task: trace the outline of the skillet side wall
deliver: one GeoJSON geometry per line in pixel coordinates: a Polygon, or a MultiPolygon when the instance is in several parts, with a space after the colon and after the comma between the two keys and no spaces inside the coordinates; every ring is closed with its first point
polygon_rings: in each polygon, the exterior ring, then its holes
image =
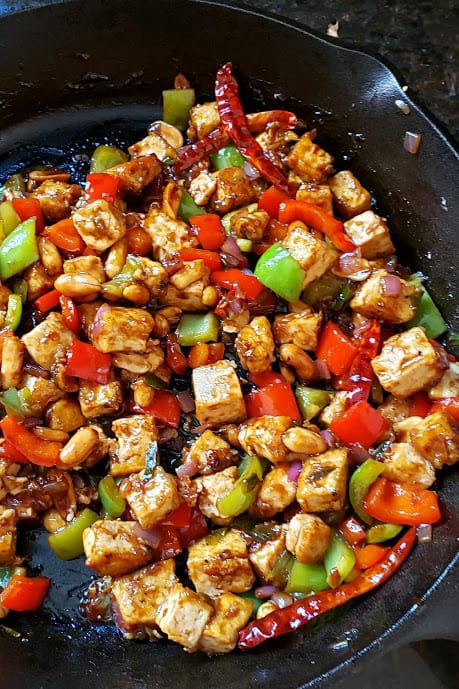
{"type": "MultiPolygon", "coordinates": [[[[390,72],[375,59],[328,44],[284,23],[216,5],[183,1],[149,3],[93,0],[85,2],[71,2],[0,18],[0,42],[5,64],[18,66],[0,75],[0,90],[9,93],[1,113],[0,163],[5,171],[11,162],[8,153],[13,145],[45,137],[50,147],[68,139],[69,120],[77,133],[81,116],[76,106],[87,106],[97,119],[106,120],[109,106],[122,112],[125,104],[159,103],[160,91],[171,84],[176,71],[184,71],[199,93],[211,97],[215,70],[219,64],[232,59],[238,71],[244,103],[251,107],[262,105],[293,108],[319,129],[319,142],[338,156],[345,152],[346,160],[337,158],[340,168],[346,161],[378,200],[378,211],[386,215],[408,265],[429,275],[429,285],[445,316],[457,328],[457,274],[455,267],[459,210],[455,183],[459,168],[458,159],[449,145],[413,104],[408,127],[423,135],[420,155],[411,157],[401,146],[408,123],[393,102],[403,94],[390,72]],[[52,118],[33,117],[54,110],[52,118]]],[[[102,676],[105,689],[173,688],[233,689],[255,685],[292,689],[306,684],[339,664],[350,660],[392,626],[431,588],[455,554],[457,529],[457,473],[442,480],[442,498],[446,519],[435,531],[435,540],[424,553],[419,547],[401,572],[373,596],[340,615],[329,625],[318,625],[312,632],[297,634],[251,653],[208,660],[200,656],[188,656],[173,645],[124,642],[110,629],[91,628],[80,619],[58,622],[47,612],[8,623],[21,628],[28,641],[0,638],[0,662],[11,689],[35,688],[99,689],[102,676]],[[347,638],[349,646],[333,651],[331,645],[347,638]]],[[[69,567],[57,563],[56,586],[64,602],[68,591],[82,581],[80,562],[69,567]]],[[[56,562],[48,553],[44,560],[45,572],[56,571],[56,562]]],[[[391,641],[376,642],[377,648],[389,647],[391,641]]]]}

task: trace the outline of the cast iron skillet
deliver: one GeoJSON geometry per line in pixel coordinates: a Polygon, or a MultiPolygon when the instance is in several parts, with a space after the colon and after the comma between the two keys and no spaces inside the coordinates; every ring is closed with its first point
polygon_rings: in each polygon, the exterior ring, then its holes
{"type": "MultiPolygon", "coordinates": [[[[373,57],[330,44],[291,23],[228,6],[186,0],[146,2],[142,0],[47,0],[20,7],[0,18],[0,41],[3,68],[0,75],[0,170],[2,177],[37,159],[70,166],[77,176],[84,174],[88,151],[102,141],[132,142],[159,113],[160,89],[170,86],[177,71],[184,71],[201,96],[211,97],[215,68],[230,59],[235,63],[246,107],[286,107],[294,110],[320,130],[319,141],[338,157],[338,166],[348,163],[378,201],[378,211],[387,217],[406,264],[429,275],[429,287],[452,327],[458,329],[458,274],[457,270],[459,205],[455,184],[459,174],[459,158],[443,135],[405,95],[391,72],[373,57]],[[414,157],[403,150],[402,141],[406,129],[422,134],[421,152],[414,157]],[[412,113],[405,117],[394,103],[397,98],[408,102],[412,113]]],[[[60,563],[46,549],[43,535],[28,539],[33,563],[41,562],[54,583],[44,612],[7,618],[6,623],[21,633],[21,638],[0,635],[0,667],[10,689],[82,689],[173,689],[239,689],[251,686],[291,689],[301,687],[350,686],[355,672],[378,653],[419,638],[458,638],[457,605],[458,472],[443,474],[438,484],[444,517],[430,546],[417,547],[403,569],[379,591],[326,621],[250,652],[208,659],[200,655],[187,656],[178,646],[164,642],[124,642],[112,628],[89,626],[75,610],[88,573],[80,562],[60,563]]]]}

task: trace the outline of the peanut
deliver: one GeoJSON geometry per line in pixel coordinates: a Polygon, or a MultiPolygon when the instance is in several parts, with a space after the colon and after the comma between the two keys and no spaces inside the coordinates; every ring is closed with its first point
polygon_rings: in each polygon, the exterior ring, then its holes
{"type": "Polygon", "coordinates": [[[164,336],[169,333],[171,328],[168,319],[162,313],[158,312],[154,314],[155,324],[152,333],[154,337],[160,338],[164,336]]]}
{"type": "Polygon", "coordinates": [[[57,248],[52,241],[45,237],[42,236],[38,238],[38,247],[41,261],[48,275],[53,276],[61,273],[63,265],[62,258],[57,248]]]}
{"type": "Polygon", "coordinates": [[[126,262],[128,247],[128,242],[127,237],[122,237],[112,245],[108,253],[104,266],[105,272],[109,278],[114,278],[117,274],[121,272],[126,262]]]}
{"type": "Polygon", "coordinates": [[[281,358],[285,363],[294,368],[298,376],[302,382],[310,382],[317,377],[317,373],[315,364],[312,358],[298,346],[294,344],[283,344],[279,349],[279,353],[281,358]]]}
{"type": "Polygon", "coordinates": [[[57,290],[66,296],[75,298],[92,296],[97,294],[101,291],[101,286],[99,282],[95,277],[88,273],[80,272],[82,273],[73,273],[63,274],[58,277],[55,282],[54,285],[57,290]]]}
{"type": "Polygon", "coordinates": [[[319,454],[325,452],[327,448],[327,444],[318,433],[306,428],[298,427],[293,427],[282,433],[282,442],[291,452],[305,454],[319,454]]]}
{"type": "Polygon", "coordinates": [[[140,406],[144,407],[148,406],[153,402],[155,394],[155,390],[140,378],[133,382],[131,386],[133,390],[133,394],[134,402],[140,406]]]}
{"type": "Polygon", "coordinates": [[[145,286],[135,283],[127,286],[123,291],[123,298],[124,298],[139,306],[146,305],[150,300],[150,292],[145,286]]]}
{"type": "Polygon", "coordinates": [[[169,145],[176,149],[180,148],[183,144],[183,136],[181,132],[177,128],[172,125],[160,120],[151,123],[148,130],[151,133],[157,134],[167,141],[169,145]]]}
{"type": "Polygon", "coordinates": [[[202,302],[204,306],[213,307],[217,304],[218,300],[218,295],[216,290],[214,286],[210,285],[205,287],[202,293],[202,302]]]}
{"type": "Polygon", "coordinates": [[[56,429],[52,429],[44,426],[38,426],[33,429],[33,433],[38,437],[47,440],[61,442],[67,442],[69,438],[69,434],[67,432],[56,429]]]}
{"type": "Polygon", "coordinates": [[[99,436],[95,429],[90,427],[82,427],[73,435],[60,452],[60,461],[64,464],[72,466],[82,463],[95,449],[99,442],[99,436]]]}

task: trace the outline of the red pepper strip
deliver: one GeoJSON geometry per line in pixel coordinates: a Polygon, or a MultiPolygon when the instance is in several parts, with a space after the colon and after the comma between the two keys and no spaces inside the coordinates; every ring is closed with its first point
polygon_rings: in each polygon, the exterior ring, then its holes
{"type": "Polygon", "coordinates": [[[172,526],[176,528],[188,528],[190,525],[191,517],[192,513],[192,509],[190,505],[184,502],[179,507],[174,510],[166,517],[160,522],[160,526],[172,526]]]}
{"type": "Polygon", "coordinates": [[[375,409],[367,402],[363,400],[353,405],[346,411],[334,419],[330,425],[330,430],[337,435],[342,442],[346,445],[352,445],[358,443],[367,449],[378,439],[387,428],[389,424],[387,420],[375,409]]]}
{"type": "Polygon", "coordinates": [[[75,303],[72,298],[61,294],[59,298],[59,301],[61,308],[63,318],[67,326],[70,330],[76,334],[78,334],[80,329],[80,321],[78,311],[75,303]]]}
{"type": "Polygon", "coordinates": [[[297,404],[295,396],[290,385],[286,379],[280,374],[268,371],[255,376],[252,374],[251,379],[259,389],[248,393],[245,397],[247,411],[249,418],[264,416],[289,416],[294,420],[301,421],[302,417],[297,404]]]}
{"type": "Polygon", "coordinates": [[[219,115],[222,123],[225,127],[227,132],[239,151],[260,173],[266,180],[291,197],[293,193],[286,178],[265,154],[259,143],[254,139],[250,132],[245,114],[240,101],[238,85],[232,70],[232,64],[228,62],[217,71],[215,87],[215,93],[219,115]]]}
{"type": "Polygon", "coordinates": [[[87,175],[85,189],[87,201],[89,203],[101,199],[105,200],[109,203],[113,204],[117,195],[120,182],[120,178],[115,175],[104,173],[91,173],[87,175]]]}
{"type": "Polygon", "coordinates": [[[32,217],[36,217],[36,221],[35,225],[37,234],[41,232],[45,226],[41,206],[39,200],[35,198],[21,198],[17,197],[12,199],[12,206],[22,222],[32,217]]]}
{"type": "Polygon", "coordinates": [[[0,459],[10,463],[14,463],[27,464],[29,460],[10,443],[5,439],[0,445],[0,459]]]}
{"type": "Polygon", "coordinates": [[[190,248],[184,248],[179,251],[179,256],[182,261],[186,261],[203,260],[204,262],[211,272],[221,270],[222,266],[220,256],[217,252],[189,247],[190,248]]]}
{"type": "MultiPolygon", "coordinates": [[[[431,413],[432,407],[433,407],[432,402],[427,396],[426,392],[421,390],[416,393],[408,400],[410,404],[410,416],[418,416],[424,418],[431,413]]],[[[458,421],[459,419],[459,403],[458,405],[458,421]]]]}
{"type": "Polygon", "coordinates": [[[100,352],[94,345],[75,339],[70,346],[67,353],[66,372],[68,375],[102,384],[107,384],[111,365],[111,356],[106,353],[100,352]]]}
{"type": "Polygon", "coordinates": [[[71,218],[66,218],[44,229],[43,235],[47,237],[60,249],[73,253],[81,253],[85,250],[85,245],[82,239],[76,229],[71,218]]]}
{"type": "Polygon", "coordinates": [[[262,619],[254,620],[239,632],[238,648],[251,649],[268,640],[298,629],[325,612],[338,607],[359,596],[368,593],[384,583],[398,570],[413,548],[416,538],[416,528],[410,528],[381,561],[364,571],[355,579],[334,589],[320,592],[314,595],[302,599],[285,608],[276,610],[262,619]]]}
{"type": "Polygon", "coordinates": [[[357,568],[365,570],[381,561],[385,557],[386,557],[390,549],[388,546],[383,546],[376,544],[369,544],[362,547],[356,546],[352,548],[356,559],[356,564],[357,568]]]}
{"type": "Polygon", "coordinates": [[[459,422],[459,397],[448,397],[443,399],[435,400],[433,403],[430,413],[437,411],[443,411],[450,415],[455,421],[459,422]]]}
{"type": "Polygon", "coordinates": [[[159,526],[160,538],[158,545],[155,550],[154,555],[154,560],[158,559],[162,560],[169,559],[174,557],[182,552],[182,546],[179,539],[177,529],[172,526],[161,525],[159,526]]]}
{"type": "Polygon", "coordinates": [[[287,195],[274,186],[271,186],[261,195],[258,201],[258,208],[267,212],[272,219],[278,220],[280,205],[289,200],[287,195]]]}
{"type": "Polygon", "coordinates": [[[355,545],[362,542],[366,539],[366,532],[362,526],[354,516],[350,516],[341,523],[339,530],[350,545],[355,545]]]}
{"type": "Polygon", "coordinates": [[[16,575],[11,578],[4,589],[0,594],[0,604],[10,610],[21,612],[35,610],[40,607],[47,592],[50,582],[49,578],[41,576],[31,577],[20,576],[16,575]]]}
{"type": "Polygon", "coordinates": [[[7,442],[31,463],[40,466],[54,466],[59,463],[60,452],[63,446],[61,442],[40,439],[31,432],[26,429],[23,425],[10,416],[5,416],[0,422],[0,427],[7,442]]]}
{"type": "Polygon", "coordinates": [[[332,373],[340,375],[346,372],[349,368],[358,350],[352,342],[341,330],[334,322],[328,321],[322,331],[318,343],[315,354],[318,359],[323,359],[332,373]]]}
{"type": "Polygon", "coordinates": [[[132,410],[138,413],[146,414],[154,417],[162,425],[170,427],[177,428],[179,424],[181,410],[180,405],[175,394],[166,390],[155,390],[154,398],[152,403],[146,407],[141,407],[136,404],[132,405],[132,410]]]}
{"type": "Polygon", "coordinates": [[[172,333],[167,335],[166,340],[166,361],[173,372],[179,375],[183,375],[188,369],[189,365],[187,357],[183,353],[181,347],[175,334],[172,333]]]}
{"type": "Polygon", "coordinates": [[[424,523],[432,524],[438,521],[441,517],[438,501],[438,497],[435,492],[404,483],[395,483],[380,476],[371,486],[364,500],[364,508],[371,516],[380,521],[395,524],[416,526],[424,523]]]}
{"type": "Polygon", "coordinates": [[[202,247],[206,250],[215,250],[219,249],[225,240],[226,236],[220,217],[216,214],[209,213],[190,217],[191,229],[196,231],[198,240],[202,247]]]}
{"type": "Polygon", "coordinates": [[[291,221],[300,220],[312,228],[325,234],[332,242],[336,248],[343,252],[350,252],[355,251],[356,247],[352,242],[344,233],[344,224],[325,211],[318,205],[299,200],[290,199],[280,204],[278,219],[283,223],[289,224],[291,221]]]}
{"type": "Polygon", "coordinates": [[[256,300],[264,289],[264,287],[260,281],[253,275],[236,268],[231,268],[231,269],[220,271],[216,271],[211,274],[211,279],[212,283],[231,290],[238,288],[244,297],[249,300],[256,300]]]}
{"type": "Polygon", "coordinates": [[[33,303],[34,307],[38,309],[41,313],[45,313],[58,305],[61,294],[57,289],[53,289],[35,300],[33,303]]]}

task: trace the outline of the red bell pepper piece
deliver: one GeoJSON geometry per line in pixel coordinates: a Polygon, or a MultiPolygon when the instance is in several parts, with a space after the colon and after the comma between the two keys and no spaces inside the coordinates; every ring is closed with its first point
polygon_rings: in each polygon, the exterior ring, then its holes
{"type": "Polygon", "coordinates": [[[190,217],[190,222],[192,231],[196,231],[198,241],[205,250],[216,250],[220,248],[226,238],[225,232],[220,217],[216,214],[209,213],[190,217]]]}
{"type": "Polygon", "coordinates": [[[381,326],[377,321],[373,320],[369,324],[368,328],[355,338],[354,342],[358,349],[357,353],[353,360],[349,369],[343,376],[341,380],[336,383],[336,387],[348,391],[346,406],[349,407],[362,400],[367,401],[370,395],[372,385],[374,377],[374,373],[371,364],[371,360],[378,354],[381,337],[381,326]]]}
{"type": "Polygon", "coordinates": [[[10,463],[14,463],[27,464],[29,460],[10,443],[5,439],[0,445],[0,459],[10,463]]]}
{"type": "Polygon", "coordinates": [[[280,204],[278,219],[283,223],[288,224],[293,221],[300,220],[312,228],[325,234],[332,242],[336,248],[343,252],[353,252],[356,248],[352,241],[344,234],[344,224],[325,211],[318,205],[299,200],[290,199],[280,204]]]}
{"type": "MultiPolygon", "coordinates": [[[[432,401],[430,400],[425,392],[421,390],[417,392],[409,399],[410,407],[410,416],[418,416],[424,418],[431,413],[432,406],[432,401]]],[[[459,411],[459,404],[458,406],[458,413],[459,411]]],[[[458,421],[459,419],[459,412],[458,414],[458,421]]]]}
{"type": "Polygon", "coordinates": [[[160,538],[159,543],[155,550],[154,559],[158,559],[162,560],[169,559],[174,557],[182,552],[182,546],[180,542],[178,532],[176,528],[172,526],[161,525],[159,526],[160,538]]]}
{"type": "Polygon", "coordinates": [[[79,254],[83,252],[85,248],[85,245],[81,237],[78,233],[71,218],[66,218],[44,229],[43,235],[49,238],[58,248],[71,253],[79,254]]]}
{"type": "Polygon", "coordinates": [[[376,564],[360,573],[352,582],[341,585],[331,590],[326,590],[299,600],[291,605],[273,612],[261,619],[250,622],[239,634],[238,648],[250,649],[268,640],[295,630],[328,611],[338,607],[357,597],[372,591],[390,578],[399,568],[408,556],[414,545],[416,538],[416,530],[411,527],[389,551],[387,555],[376,564]]]}
{"type": "Polygon", "coordinates": [[[404,483],[395,483],[380,476],[371,486],[364,500],[364,507],[370,516],[383,522],[405,525],[433,524],[441,518],[437,494],[432,491],[404,483]]]}
{"type": "Polygon", "coordinates": [[[387,555],[390,550],[390,547],[376,544],[369,544],[362,547],[355,546],[353,550],[356,560],[356,564],[357,568],[365,570],[381,561],[387,555]]]}
{"type": "Polygon", "coordinates": [[[328,321],[322,331],[318,343],[315,354],[317,358],[325,361],[330,371],[336,375],[340,375],[346,372],[349,368],[358,351],[357,347],[353,343],[341,330],[334,322],[328,321]]]}
{"type": "Polygon", "coordinates": [[[434,401],[431,408],[430,413],[437,411],[443,411],[450,415],[456,422],[459,422],[459,397],[449,397],[434,401]]]}
{"type": "Polygon", "coordinates": [[[274,186],[271,186],[261,195],[258,201],[258,208],[267,212],[272,219],[278,220],[280,204],[289,200],[289,197],[283,192],[274,186]]]}
{"type": "Polygon", "coordinates": [[[350,516],[341,523],[339,530],[350,545],[355,545],[362,542],[366,539],[366,532],[362,526],[354,516],[350,516]]]}
{"type": "Polygon", "coordinates": [[[87,175],[85,189],[87,201],[89,203],[101,199],[105,200],[109,203],[113,204],[116,198],[119,189],[120,179],[115,175],[101,172],[103,173],[91,173],[87,175]]]}
{"type": "Polygon", "coordinates": [[[198,507],[193,507],[192,510],[189,524],[184,527],[180,527],[177,529],[180,541],[183,548],[187,548],[192,543],[205,536],[209,533],[209,530],[206,519],[198,507]]]}
{"type": "Polygon", "coordinates": [[[252,274],[247,273],[237,268],[231,268],[227,270],[216,271],[211,274],[211,279],[212,283],[233,291],[237,289],[241,292],[246,299],[255,301],[264,289],[263,284],[252,274]]]}
{"type": "Polygon", "coordinates": [[[66,372],[68,375],[102,384],[106,384],[108,381],[111,363],[111,355],[101,352],[93,345],[89,343],[84,343],[79,340],[75,339],[70,346],[67,353],[66,372]]]}
{"type": "Polygon", "coordinates": [[[175,334],[171,333],[166,336],[166,361],[173,372],[179,375],[183,375],[187,370],[189,366],[188,359],[183,353],[181,347],[175,334]]]}
{"type": "Polygon", "coordinates": [[[41,439],[31,432],[27,430],[24,426],[12,417],[7,415],[0,422],[0,427],[8,444],[16,450],[31,463],[40,466],[56,466],[59,462],[60,452],[63,446],[60,442],[41,439]]]}
{"type": "Polygon", "coordinates": [[[33,303],[34,307],[38,309],[41,313],[45,313],[54,308],[58,305],[61,294],[58,290],[54,289],[48,292],[36,299],[33,303]]]}
{"type": "Polygon", "coordinates": [[[249,418],[257,417],[266,415],[271,416],[289,416],[294,420],[301,421],[302,417],[297,404],[295,396],[289,383],[281,374],[268,371],[256,376],[252,375],[251,379],[259,389],[252,391],[245,396],[246,407],[249,418]]]}
{"type": "Polygon", "coordinates": [[[67,326],[71,330],[76,334],[78,334],[80,330],[80,320],[77,308],[75,303],[73,299],[62,294],[59,296],[59,301],[63,318],[67,326]]]}
{"type": "Polygon", "coordinates": [[[358,402],[342,414],[335,418],[330,425],[330,430],[337,435],[345,445],[360,444],[367,450],[381,435],[388,427],[388,421],[375,409],[367,402],[363,400],[358,402]]]}
{"type": "Polygon", "coordinates": [[[40,576],[32,577],[28,577],[16,575],[11,578],[4,589],[0,594],[0,604],[10,610],[21,612],[35,610],[40,607],[43,601],[49,587],[50,581],[47,577],[40,576]]]}
{"type": "Polygon", "coordinates": [[[184,248],[179,251],[179,256],[182,261],[186,261],[203,260],[204,262],[211,272],[221,270],[222,266],[220,255],[213,251],[189,247],[190,248],[184,248]]]}
{"type": "Polygon", "coordinates": [[[141,407],[138,405],[133,405],[133,410],[135,411],[153,416],[160,424],[170,427],[177,428],[180,420],[180,405],[175,394],[166,390],[155,390],[154,398],[152,403],[146,407],[141,407]]]}
{"type": "Polygon", "coordinates": [[[160,522],[160,526],[171,526],[175,528],[188,528],[190,525],[192,513],[192,508],[188,503],[183,502],[174,510],[166,517],[160,522]]]}
{"type": "Polygon", "coordinates": [[[38,199],[29,197],[30,198],[22,198],[18,197],[12,199],[12,206],[22,222],[32,217],[36,217],[36,221],[35,225],[37,234],[41,232],[45,226],[43,215],[40,203],[38,199]]]}

